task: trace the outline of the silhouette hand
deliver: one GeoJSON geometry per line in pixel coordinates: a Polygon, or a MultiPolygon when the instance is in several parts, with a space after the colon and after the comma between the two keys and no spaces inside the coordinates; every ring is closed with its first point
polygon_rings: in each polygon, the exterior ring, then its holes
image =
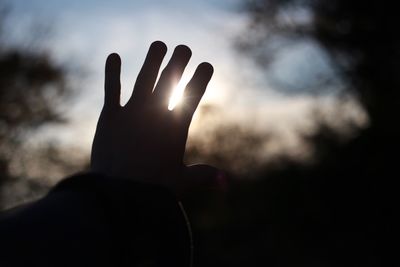
{"type": "Polygon", "coordinates": [[[204,93],[213,73],[213,67],[208,63],[203,63],[199,65],[185,90],[183,103],[169,111],[168,106],[169,98],[174,87],[180,79],[185,68],[191,56],[191,51],[188,47],[181,45],[176,47],[169,62],[163,71],[156,85],[155,84],[162,61],[166,53],[167,49],[164,43],[156,41],[150,47],[144,63],[136,81],[132,95],[125,106],[120,106],[120,80],[121,60],[117,54],[112,54],[107,58],[105,70],[105,102],[98,123],[92,149],[91,162],[91,167],[93,171],[116,177],[130,178],[149,183],[167,186],[180,195],[190,183],[198,184],[198,181],[191,181],[189,176],[201,179],[202,173],[207,174],[206,180],[215,175],[215,169],[207,166],[186,167],[183,163],[183,158],[188,132],[192,117],[204,93]]]}

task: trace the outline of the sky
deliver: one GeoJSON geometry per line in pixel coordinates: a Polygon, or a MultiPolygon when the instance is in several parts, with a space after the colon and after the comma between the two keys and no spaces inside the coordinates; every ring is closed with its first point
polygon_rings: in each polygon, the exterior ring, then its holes
{"type": "MultiPolygon", "coordinates": [[[[215,72],[202,103],[217,106],[219,111],[218,116],[211,121],[194,120],[190,136],[201,135],[201,128],[217,126],[230,121],[255,130],[275,130],[280,137],[276,150],[283,149],[295,149],[300,145],[296,137],[299,127],[304,132],[313,130],[313,121],[309,115],[316,100],[315,97],[302,93],[288,94],[275,88],[266,80],[265,71],[257,67],[252,58],[237,51],[234,45],[237,38],[246,28],[248,18],[245,13],[239,11],[240,0],[207,0],[137,1],[71,0],[67,1],[55,0],[15,0],[9,1],[12,8],[13,39],[17,40],[24,39],[27,32],[38,24],[50,29],[50,33],[43,41],[51,51],[57,61],[78,67],[82,74],[73,81],[79,90],[65,109],[71,123],[61,126],[47,128],[39,137],[44,138],[55,138],[66,144],[78,146],[89,149],[102,103],[103,95],[104,63],[107,55],[113,52],[119,53],[122,59],[122,102],[127,101],[149,45],[156,40],[163,40],[168,46],[167,60],[176,45],[183,44],[187,45],[192,49],[193,55],[181,82],[186,82],[191,76],[196,66],[204,60],[213,64],[215,72]]],[[[287,83],[295,84],[314,75],[331,75],[331,70],[323,52],[315,44],[303,43],[293,46],[279,57],[272,70],[276,78],[287,83]]],[[[349,99],[350,112],[341,115],[348,116],[362,124],[366,119],[362,112],[356,108],[353,101],[349,99]]],[[[323,105],[331,106],[333,102],[327,96],[323,105]]]]}

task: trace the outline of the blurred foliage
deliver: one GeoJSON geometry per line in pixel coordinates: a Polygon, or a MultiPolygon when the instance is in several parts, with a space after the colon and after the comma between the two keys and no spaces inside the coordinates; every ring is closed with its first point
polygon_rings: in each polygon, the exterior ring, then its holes
{"type": "MultiPolygon", "coordinates": [[[[65,120],[59,109],[60,104],[71,92],[66,80],[67,70],[55,62],[47,51],[33,47],[23,48],[10,44],[7,33],[4,27],[10,14],[10,9],[0,2],[0,114],[0,184],[7,182],[18,182],[25,181],[27,188],[37,188],[41,186],[32,181],[28,181],[22,177],[15,177],[15,173],[11,169],[11,164],[27,154],[23,147],[29,141],[31,136],[41,127],[50,123],[63,123],[65,120]]],[[[47,151],[44,155],[36,153],[36,161],[42,157],[52,157],[47,151]]],[[[26,42],[37,37],[26,35],[26,42]]],[[[22,165],[17,167],[22,168],[22,165]]]]}
{"type": "MultiPolygon", "coordinates": [[[[288,158],[279,160],[279,164],[267,164],[254,175],[243,174],[230,180],[230,185],[225,195],[216,198],[212,194],[202,195],[205,207],[198,207],[189,215],[193,217],[210,207],[207,224],[200,224],[198,219],[192,221],[197,240],[197,266],[385,266],[397,261],[393,245],[395,200],[400,131],[397,121],[396,109],[399,98],[400,33],[397,29],[398,13],[394,2],[330,0],[251,0],[243,6],[251,21],[248,30],[240,37],[237,45],[241,53],[251,56],[267,74],[277,52],[287,45],[306,40],[318,43],[326,52],[346,90],[357,97],[367,112],[369,123],[364,129],[359,129],[346,136],[324,120],[317,111],[314,115],[319,124],[315,132],[303,136],[305,142],[312,145],[314,160],[309,164],[300,164],[288,158]],[[215,202],[209,204],[209,198],[215,202]]],[[[247,132],[232,128],[224,128],[215,137],[224,145],[215,147],[214,152],[220,149],[229,161],[221,165],[233,169],[229,165],[248,160],[246,149],[253,151],[265,136],[254,137],[247,132]]]]}
{"type": "Polygon", "coordinates": [[[185,162],[192,163],[204,163],[215,166],[234,175],[252,175],[253,171],[256,171],[266,164],[264,155],[262,155],[271,138],[269,133],[261,132],[256,131],[243,126],[236,123],[220,121],[211,123],[206,123],[213,118],[221,116],[222,110],[215,106],[206,105],[201,107],[197,112],[201,123],[206,125],[198,135],[192,135],[189,139],[186,149],[185,158],[185,162]]]}

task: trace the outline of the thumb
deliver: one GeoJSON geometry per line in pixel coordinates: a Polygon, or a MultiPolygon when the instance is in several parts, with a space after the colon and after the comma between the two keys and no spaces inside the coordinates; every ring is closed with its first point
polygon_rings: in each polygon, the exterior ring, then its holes
{"type": "Polygon", "coordinates": [[[203,191],[204,190],[208,191],[208,190],[225,192],[227,190],[228,182],[228,176],[222,171],[214,167],[208,165],[202,164],[198,164],[194,165],[186,166],[183,177],[189,188],[190,189],[203,191]]]}

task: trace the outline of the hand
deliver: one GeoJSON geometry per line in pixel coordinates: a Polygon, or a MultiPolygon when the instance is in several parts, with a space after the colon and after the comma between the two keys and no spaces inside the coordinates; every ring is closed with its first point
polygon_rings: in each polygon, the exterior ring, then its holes
{"type": "Polygon", "coordinates": [[[208,174],[203,180],[208,182],[216,175],[216,171],[213,167],[204,166],[189,168],[184,165],[183,159],[188,132],[192,117],[204,93],[213,73],[213,67],[208,63],[203,63],[198,66],[192,78],[186,87],[182,103],[169,112],[168,108],[169,98],[173,89],[180,79],[185,68],[191,56],[191,51],[188,47],[181,45],[176,47],[169,62],[163,71],[156,85],[155,84],[161,63],[167,51],[166,44],[156,40],[150,47],[144,63],[136,81],[132,95],[125,106],[120,106],[120,80],[121,60],[117,54],[112,54],[107,58],[105,70],[105,96],[104,105],[98,123],[92,149],[91,162],[91,170],[114,177],[129,178],[144,182],[167,186],[179,194],[191,184],[199,184],[198,178],[203,173],[208,174]],[[195,182],[189,179],[188,174],[192,177],[198,177],[195,182]]]}

